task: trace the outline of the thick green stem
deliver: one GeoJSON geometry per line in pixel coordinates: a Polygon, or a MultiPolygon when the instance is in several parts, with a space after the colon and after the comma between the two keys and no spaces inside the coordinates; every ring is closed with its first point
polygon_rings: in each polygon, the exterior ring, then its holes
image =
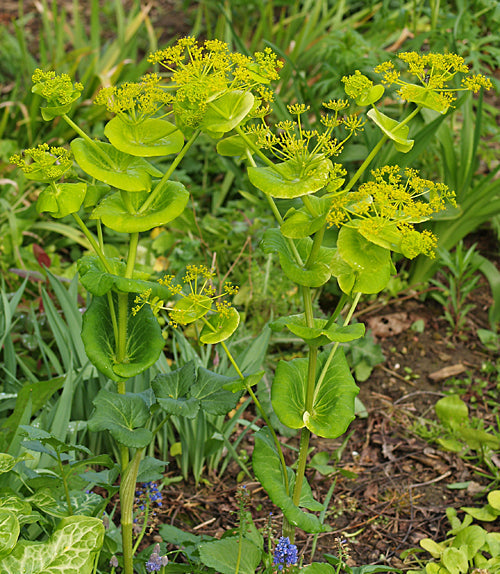
{"type": "Polygon", "coordinates": [[[62,462],[61,457],[59,452],[57,452],[57,461],[63,484],[63,487],[68,508],[68,513],[70,516],[74,514],[71,502],[68,484],[67,482],[67,478],[64,471],[64,467],[62,462]]]}
{"type": "Polygon", "coordinates": [[[200,134],[200,130],[196,130],[188,141],[177,155],[167,171],[156,185],[138,211],[141,214],[147,210],[155,200],[157,196],[160,192],[164,183],[168,181],[175,170],[197,138],[200,134]]]}
{"type": "Polygon", "coordinates": [[[122,476],[120,488],[121,521],[124,568],[124,574],[133,574],[133,508],[138,470],[144,449],[138,449],[133,458],[128,465],[122,476]]]}

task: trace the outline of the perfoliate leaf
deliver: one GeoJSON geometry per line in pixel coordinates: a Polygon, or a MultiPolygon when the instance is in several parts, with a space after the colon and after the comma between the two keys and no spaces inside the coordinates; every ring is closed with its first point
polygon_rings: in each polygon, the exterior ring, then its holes
{"type": "Polygon", "coordinates": [[[61,218],[72,213],[77,213],[84,201],[86,193],[87,184],[83,183],[55,183],[47,187],[42,191],[37,200],[36,207],[38,213],[48,212],[53,218],[61,218]]]}
{"type": "Polygon", "coordinates": [[[317,232],[325,223],[326,219],[331,203],[331,199],[327,196],[320,198],[314,196],[310,196],[310,202],[314,210],[313,214],[304,207],[298,210],[292,208],[285,216],[285,220],[280,229],[283,235],[290,238],[305,238],[317,232]]]}
{"type": "Polygon", "coordinates": [[[184,142],[184,137],[180,130],[173,124],[167,121],[155,118],[148,118],[138,123],[134,124],[123,120],[120,116],[116,116],[105,125],[104,133],[114,147],[123,152],[135,156],[143,157],[164,156],[178,152],[182,149],[184,142]]]}
{"type": "Polygon", "coordinates": [[[311,161],[311,164],[304,169],[302,162],[293,159],[277,164],[273,167],[248,167],[248,175],[251,183],[260,190],[269,195],[276,198],[280,198],[291,199],[314,193],[327,185],[332,165],[331,161],[327,159],[319,161],[311,161]]]}
{"type": "Polygon", "coordinates": [[[117,150],[113,145],[95,141],[93,146],[82,138],[76,138],[70,144],[76,161],[83,171],[100,181],[122,190],[135,192],[151,189],[151,175],[160,178],[163,174],[142,158],[135,157],[117,150]]]}
{"type": "MultiPolygon", "coordinates": [[[[116,343],[112,316],[107,295],[98,298],[94,296],[90,305],[83,316],[82,337],[87,355],[94,365],[104,374],[115,381],[121,381],[141,373],[157,361],[164,346],[164,340],[157,320],[149,306],[145,305],[133,316],[131,312],[135,298],[132,293],[128,298],[128,316],[126,350],[126,355],[123,362],[118,363],[116,357],[116,343]]],[[[118,308],[116,295],[113,294],[114,313],[118,308]]]]}
{"type": "Polygon", "coordinates": [[[338,348],[324,376],[320,380],[320,375],[327,362],[328,352],[323,353],[318,357],[317,378],[311,413],[306,410],[306,392],[308,372],[308,359],[295,359],[291,361],[280,361],[277,367],[271,391],[271,397],[274,411],[282,423],[291,428],[299,429],[305,426],[312,432],[324,438],[336,438],[346,431],[350,423],[354,418],[354,400],[359,391],[351,374],[342,349],[338,348]]]}
{"type": "Polygon", "coordinates": [[[403,153],[406,153],[412,149],[415,140],[408,139],[409,129],[409,125],[401,125],[396,121],[382,113],[377,108],[372,108],[367,113],[367,115],[382,131],[386,135],[393,141],[397,150],[403,153]]]}
{"type": "Polygon", "coordinates": [[[113,193],[104,198],[92,213],[91,218],[96,219],[101,219],[104,225],[116,231],[128,233],[143,232],[164,225],[179,216],[184,210],[189,198],[189,194],[184,185],[178,182],[167,181],[158,183],[158,187],[151,192],[155,194],[147,209],[140,211],[145,202],[150,200],[149,192],[140,192],[132,194],[130,198],[134,211],[131,213],[125,204],[120,192],[113,193]]]}
{"type": "MultiPolygon", "coordinates": [[[[319,519],[314,515],[303,511],[293,503],[291,494],[287,494],[283,480],[280,460],[269,432],[267,428],[263,428],[255,434],[255,445],[253,453],[252,463],[255,474],[273,502],[281,509],[289,522],[307,532],[320,532],[328,530],[327,526],[322,525],[319,519]]],[[[291,489],[292,488],[294,475],[292,469],[287,469],[291,489]]],[[[302,495],[307,487],[303,486],[302,495]]],[[[308,482],[304,479],[304,485],[308,482]]]]}
{"type": "MultiPolygon", "coordinates": [[[[218,142],[216,147],[218,155],[227,156],[243,156],[247,153],[245,152],[250,149],[245,140],[239,135],[234,135],[221,140],[218,142]]],[[[246,137],[255,144],[257,139],[256,134],[247,134],[246,137]]]]}
{"type": "Polygon", "coordinates": [[[132,393],[121,394],[117,392],[112,392],[102,388],[93,402],[96,410],[88,422],[89,431],[94,432],[108,430],[118,443],[133,448],[142,448],[148,445],[153,437],[152,432],[144,427],[149,417],[149,410],[143,399],[136,394],[132,393]]]}
{"type": "Polygon", "coordinates": [[[406,84],[404,92],[406,100],[438,112],[444,115],[448,110],[451,104],[436,93],[434,89],[430,89],[423,86],[412,84],[406,84]]]}
{"type": "Polygon", "coordinates": [[[251,92],[244,92],[239,90],[235,90],[225,94],[222,96],[209,102],[200,127],[204,131],[221,138],[223,134],[229,132],[241,123],[254,106],[254,97],[251,92]]]}
{"type": "Polygon", "coordinates": [[[363,107],[374,104],[376,102],[381,98],[385,90],[381,83],[373,86],[368,86],[355,100],[356,104],[363,107]]]}
{"type": "Polygon", "coordinates": [[[234,307],[230,307],[223,314],[219,313],[212,315],[208,320],[208,322],[212,328],[207,325],[204,325],[200,334],[200,341],[204,344],[216,344],[229,338],[237,329],[240,321],[240,316],[238,312],[234,307]]]}
{"type": "Polygon", "coordinates": [[[203,295],[196,294],[194,295],[189,295],[178,300],[174,305],[171,315],[172,319],[181,324],[186,325],[195,321],[206,315],[210,310],[212,306],[212,300],[210,297],[203,295]]]}
{"type": "Polygon", "coordinates": [[[55,574],[61,572],[65,574],[91,574],[95,556],[102,546],[104,537],[104,527],[101,519],[84,516],[72,516],[63,519],[48,540],[44,542],[35,542],[23,540],[19,541],[11,553],[0,561],[0,571],[4,574],[19,574],[26,571],[32,574],[55,574]]]}

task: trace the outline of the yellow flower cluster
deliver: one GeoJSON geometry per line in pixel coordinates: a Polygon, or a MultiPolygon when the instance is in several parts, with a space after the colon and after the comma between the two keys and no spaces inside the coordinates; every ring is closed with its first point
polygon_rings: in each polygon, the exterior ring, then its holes
{"type": "Polygon", "coordinates": [[[57,181],[67,171],[73,166],[73,160],[71,152],[65,148],[53,146],[43,143],[34,148],[25,149],[23,153],[11,156],[9,162],[21,168],[24,173],[32,179],[38,179],[41,181],[57,181]]]}
{"type": "MultiPolygon", "coordinates": [[[[156,74],[149,74],[142,77],[140,82],[133,83],[129,82],[125,83],[120,86],[112,86],[101,89],[95,98],[94,103],[98,105],[105,105],[108,111],[125,117],[134,122],[139,122],[158,113],[166,106],[172,104],[174,97],[163,89],[160,85],[161,77],[156,74]]],[[[172,110],[168,110],[162,117],[168,114],[172,110]]]]}
{"type": "Polygon", "coordinates": [[[414,224],[427,220],[435,213],[445,209],[447,204],[456,205],[453,192],[448,189],[446,185],[421,178],[414,169],[405,169],[403,174],[398,166],[385,166],[372,171],[373,179],[361,185],[357,191],[347,193],[341,192],[334,196],[328,217],[329,224],[339,227],[343,225],[352,226],[373,236],[379,235],[384,231],[395,226],[402,236],[402,241],[405,246],[405,252],[423,253],[432,256],[437,239],[429,232],[420,232],[414,229],[414,224]]]}
{"type": "Polygon", "coordinates": [[[36,69],[32,76],[32,81],[35,86],[40,85],[40,89],[35,90],[39,94],[52,105],[64,105],[73,102],[80,94],[84,89],[82,83],[73,83],[69,75],[65,74],[56,75],[54,71],[45,72],[40,69],[36,69]]]}

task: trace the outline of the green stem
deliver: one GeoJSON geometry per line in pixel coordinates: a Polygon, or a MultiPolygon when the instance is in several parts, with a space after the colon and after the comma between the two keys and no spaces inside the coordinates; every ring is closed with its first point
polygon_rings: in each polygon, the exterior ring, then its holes
{"type": "Polygon", "coordinates": [[[63,483],[63,487],[68,508],[68,513],[71,517],[74,513],[70,499],[69,486],[68,488],[67,478],[64,471],[64,467],[59,452],[56,452],[57,456],[57,461],[61,476],[62,481],[63,483]]]}
{"type": "Polygon", "coordinates": [[[138,449],[123,474],[120,489],[121,521],[124,568],[124,574],[134,574],[133,561],[133,508],[138,470],[144,449],[138,449]]]}
{"type": "Polygon", "coordinates": [[[236,126],[235,130],[245,142],[250,149],[268,166],[275,170],[276,170],[275,164],[266,156],[244,132],[240,126],[236,126]]]}
{"type": "Polygon", "coordinates": [[[109,158],[105,151],[100,148],[95,141],[90,138],[71,118],[65,114],[61,116],[74,130],[74,131],[78,133],[101,157],[105,160],[106,164],[109,164],[109,158]]]}
{"type": "Polygon", "coordinates": [[[382,147],[385,142],[389,139],[387,135],[384,134],[358,169],[349,182],[344,190],[344,192],[350,191],[354,185],[363,174],[373,159],[378,153],[382,147]]]}
{"type": "Polygon", "coordinates": [[[159,194],[164,183],[168,181],[173,173],[201,132],[201,130],[196,130],[180,152],[179,152],[167,171],[156,185],[138,211],[140,214],[145,212],[155,200],[158,194],[159,194]]]}
{"type": "Polygon", "coordinates": [[[77,213],[73,213],[72,215],[75,220],[88,240],[95,252],[103,264],[105,268],[109,273],[113,272],[102,249],[101,248],[91,232],[77,213]]]}

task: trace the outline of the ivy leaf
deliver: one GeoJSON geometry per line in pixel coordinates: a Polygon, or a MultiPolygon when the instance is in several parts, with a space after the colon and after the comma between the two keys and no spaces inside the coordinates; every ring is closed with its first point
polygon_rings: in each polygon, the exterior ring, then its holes
{"type": "MultiPolygon", "coordinates": [[[[280,460],[273,441],[267,428],[263,428],[254,435],[255,443],[252,460],[252,465],[256,476],[268,494],[273,503],[279,507],[289,522],[307,532],[313,533],[327,531],[328,527],[321,524],[320,520],[314,515],[303,511],[293,503],[292,497],[287,493],[283,481],[280,460]]],[[[287,468],[290,486],[293,482],[294,474],[292,470],[287,468]]],[[[304,479],[304,485],[308,482],[304,479]]]]}
{"type": "Polygon", "coordinates": [[[291,159],[281,163],[277,164],[273,167],[248,167],[248,175],[251,183],[260,190],[273,197],[278,198],[291,199],[314,193],[327,185],[332,165],[331,161],[327,159],[319,161],[311,161],[310,165],[304,168],[303,163],[295,159],[291,159]]]}
{"type": "Polygon", "coordinates": [[[120,151],[110,144],[95,141],[93,146],[82,138],[76,138],[70,144],[76,161],[84,172],[100,181],[108,184],[116,188],[131,192],[147,190],[151,189],[151,176],[160,177],[164,174],[155,168],[145,160],[120,151]]]}
{"type": "Polygon", "coordinates": [[[254,106],[254,97],[251,92],[244,92],[240,90],[233,90],[208,103],[201,125],[201,129],[216,137],[222,137],[223,134],[229,132],[241,123],[254,106]]]}
{"type": "Polygon", "coordinates": [[[408,139],[409,129],[409,125],[403,125],[382,113],[375,108],[371,108],[367,113],[367,115],[382,131],[386,135],[393,141],[397,150],[403,153],[407,153],[413,148],[414,140],[408,139]]]}
{"type": "Polygon", "coordinates": [[[230,307],[222,314],[218,313],[211,316],[208,321],[212,328],[207,325],[204,325],[200,334],[200,341],[204,344],[216,344],[226,340],[235,332],[238,327],[240,320],[240,316],[238,312],[234,307],[230,307]]]}
{"type": "MultiPolygon", "coordinates": [[[[112,317],[107,296],[93,297],[91,304],[83,316],[82,337],[87,355],[93,364],[104,374],[115,381],[122,381],[141,373],[157,361],[164,346],[164,340],[157,320],[149,306],[144,306],[133,316],[131,311],[134,306],[134,294],[128,296],[128,317],[126,351],[126,355],[122,363],[118,363],[116,359],[116,345],[112,317]]],[[[114,308],[117,309],[117,297],[113,293],[114,308]]]]}
{"type": "Polygon", "coordinates": [[[156,118],[148,118],[140,122],[135,124],[122,120],[120,116],[116,116],[105,125],[104,133],[114,147],[123,152],[135,156],[143,157],[164,156],[178,152],[182,149],[184,142],[184,137],[180,130],[173,124],[167,121],[156,118]]]}
{"type": "Polygon", "coordinates": [[[213,372],[202,367],[198,367],[196,382],[192,386],[190,390],[190,395],[199,401],[202,409],[210,414],[217,415],[224,415],[234,408],[240,396],[225,389],[224,385],[234,381],[235,377],[228,377],[213,372]]]}
{"type": "Polygon", "coordinates": [[[151,431],[143,427],[148,420],[150,413],[143,398],[133,393],[122,394],[102,389],[93,401],[95,410],[88,423],[89,431],[94,432],[108,430],[118,443],[131,448],[143,448],[151,442],[153,435],[151,431]]]}
{"type": "Polygon", "coordinates": [[[38,213],[48,212],[53,218],[61,218],[67,215],[78,212],[84,201],[87,188],[87,183],[55,183],[45,188],[38,197],[36,204],[36,209],[38,213]]]}
{"type": "MultiPolygon", "coordinates": [[[[312,408],[312,412],[306,411],[306,391],[308,371],[308,359],[295,359],[291,361],[280,361],[277,367],[271,391],[271,398],[274,411],[282,423],[291,428],[299,429],[305,426],[312,432],[324,438],[336,438],[345,432],[350,423],[354,418],[354,400],[359,391],[351,374],[342,349],[338,348],[322,380],[316,383],[312,408]]],[[[329,354],[325,352],[318,356],[317,374],[321,373],[329,354]]]]}
{"type": "Polygon", "coordinates": [[[51,574],[61,572],[68,574],[92,574],[95,556],[102,546],[104,537],[104,527],[101,519],[84,516],[71,516],[61,520],[58,526],[49,539],[44,542],[36,542],[24,540],[20,540],[9,555],[0,561],[0,571],[4,574],[18,574],[22,572],[28,572],[32,574],[51,574]]]}
{"type": "Polygon", "coordinates": [[[184,210],[189,199],[189,194],[184,185],[179,182],[167,181],[158,183],[159,188],[154,190],[155,195],[147,209],[142,212],[140,210],[145,201],[149,198],[149,192],[142,192],[134,193],[130,199],[135,211],[131,213],[125,204],[121,192],[116,192],[111,194],[104,198],[91,214],[92,219],[101,219],[104,225],[115,231],[128,233],[143,232],[164,225],[179,216],[184,210]]]}

